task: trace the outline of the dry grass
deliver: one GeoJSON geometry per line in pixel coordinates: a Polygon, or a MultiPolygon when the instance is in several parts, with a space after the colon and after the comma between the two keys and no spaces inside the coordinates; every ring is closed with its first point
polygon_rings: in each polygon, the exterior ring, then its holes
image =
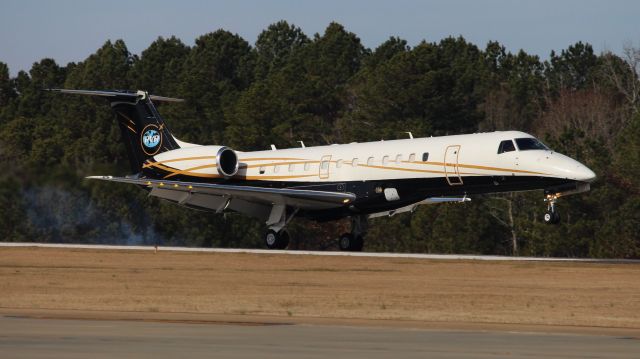
{"type": "Polygon", "coordinates": [[[178,252],[80,250],[41,248],[0,248],[0,308],[63,309],[174,313],[178,312],[308,317],[411,320],[449,322],[536,324],[640,328],[640,265],[628,264],[448,261],[381,258],[178,252]]]}

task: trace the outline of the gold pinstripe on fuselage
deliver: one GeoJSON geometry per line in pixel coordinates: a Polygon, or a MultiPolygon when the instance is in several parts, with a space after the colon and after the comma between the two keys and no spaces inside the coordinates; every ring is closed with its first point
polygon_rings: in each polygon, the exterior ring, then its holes
{"type": "Polygon", "coordinates": [[[168,163],[186,161],[196,160],[207,159],[211,159],[215,160],[217,156],[195,156],[197,157],[181,158],[171,159],[154,162],[145,163],[142,167],[145,168],[153,166],[156,164],[160,163],[165,164],[163,163],[168,163]]]}
{"type": "MultiPolygon", "coordinates": [[[[224,177],[218,174],[210,174],[198,172],[193,172],[198,170],[216,167],[216,164],[210,164],[202,165],[181,169],[170,167],[163,165],[166,163],[190,161],[209,159],[215,160],[217,156],[193,156],[145,163],[142,168],[156,167],[171,172],[163,178],[169,178],[178,175],[185,175],[210,178],[219,178],[224,177]]],[[[241,162],[240,169],[245,169],[284,165],[282,166],[301,164],[317,164],[322,161],[290,157],[265,157],[263,158],[253,157],[238,159],[241,162]],[[281,161],[279,162],[268,162],[249,164],[241,164],[249,161],[281,161]]],[[[538,175],[548,175],[545,173],[518,169],[497,167],[468,164],[461,164],[427,161],[401,161],[401,163],[416,165],[422,165],[446,167],[453,167],[491,171],[529,174],[538,175]]],[[[444,170],[420,169],[414,168],[361,164],[351,168],[359,167],[393,171],[399,171],[421,173],[429,173],[443,175],[447,174],[444,170]]],[[[299,178],[319,177],[319,174],[281,175],[248,175],[245,173],[233,177],[240,179],[264,180],[287,179],[299,178]]],[[[475,172],[459,172],[460,175],[470,175],[475,176],[486,174],[475,172]]],[[[328,161],[332,163],[336,164],[339,160],[328,161]]],[[[352,164],[352,162],[344,161],[345,164],[352,164]]]]}

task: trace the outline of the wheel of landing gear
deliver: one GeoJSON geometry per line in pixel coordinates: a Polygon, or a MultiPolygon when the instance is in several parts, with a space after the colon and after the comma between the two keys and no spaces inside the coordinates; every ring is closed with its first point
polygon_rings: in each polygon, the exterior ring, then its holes
{"type": "Polygon", "coordinates": [[[290,238],[289,234],[286,230],[282,230],[279,232],[269,229],[265,236],[265,243],[268,249],[280,249],[280,250],[284,249],[288,246],[290,238]]]}
{"type": "Polygon", "coordinates": [[[278,241],[278,233],[273,230],[268,230],[265,236],[265,243],[268,249],[277,249],[278,241]]]}
{"type": "Polygon", "coordinates": [[[363,247],[363,238],[360,234],[355,236],[350,233],[346,233],[340,236],[338,244],[341,251],[361,251],[363,247]]]}
{"type": "Polygon", "coordinates": [[[544,216],[544,219],[545,223],[550,224],[556,224],[560,222],[560,217],[558,213],[554,211],[547,211],[544,216]]]}
{"type": "Polygon", "coordinates": [[[362,251],[364,242],[364,239],[362,235],[358,235],[354,237],[354,238],[352,246],[351,251],[355,251],[359,252],[362,251]]]}
{"type": "Polygon", "coordinates": [[[338,242],[340,250],[343,251],[350,251],[353,243],[354,242],[354,238],[350,233],[346,233],[341,235],[338,242]]]}
{"type": "Polygon", "coordinates": [[[275,248],[282,250],[286,249],[289,244],[290,238],[289,232],[283,229],[278,234],[277,247],[275,248]]]}

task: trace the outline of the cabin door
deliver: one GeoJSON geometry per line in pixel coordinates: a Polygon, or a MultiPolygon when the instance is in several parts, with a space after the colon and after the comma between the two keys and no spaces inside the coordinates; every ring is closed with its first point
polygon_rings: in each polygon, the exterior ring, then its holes
{"type": "Polygon", "coordinates": [[[319,178],[322,179],[328,179],[330,174],[330,165],[331,155],[326,155],[321,157],[319,168],[319,178]]]}
{"type": "Polygon", "coordinates": [[[459,145],[451,145],[446,148],[445,153],[444,162],[444,166],[445,176],[447,181],[451,186],[458,185],[462,185],[463,183],[460,173],[458,159],[461,146],[459,145]]]}

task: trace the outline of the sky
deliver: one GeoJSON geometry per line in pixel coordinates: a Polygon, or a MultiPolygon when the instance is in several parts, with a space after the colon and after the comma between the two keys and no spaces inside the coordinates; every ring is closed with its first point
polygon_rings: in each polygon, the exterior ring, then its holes
{"type": "Polygon", "coordinates": [[[52,58],[62,65],[83,60],[109,40],[123,39],[132,53],[139,54],[159,36],[167,37],[175,35],[188,45],[193,45],[197,37],[221,28],[238,34],[253,45],[260,32],[273,23],[283,19],[300,27],[309,36],[323,32],[330,22],[335,21],[357,35],[365,46],[374,49],[391,36],[403,38],[412,46],[423,40],[436,41],[449,36],[461,36],[482,48],[491,40],[498,41],[513,53],[521,49],[547,60],[551,50],[559,51],[579,41],[591,43],[597,52],[606,51],[621,53],[625,44],[640,46],[640,0],[612,0],[606,1],[584,0],[454,0],[443,1],[395,0],[384,1],[378,0],[261,0],[208,1],[190,0],[0,0],[0,61],[8,63],[12,77],[22,70],[29,70],[33,63],[47,57],[52,58]]]}

